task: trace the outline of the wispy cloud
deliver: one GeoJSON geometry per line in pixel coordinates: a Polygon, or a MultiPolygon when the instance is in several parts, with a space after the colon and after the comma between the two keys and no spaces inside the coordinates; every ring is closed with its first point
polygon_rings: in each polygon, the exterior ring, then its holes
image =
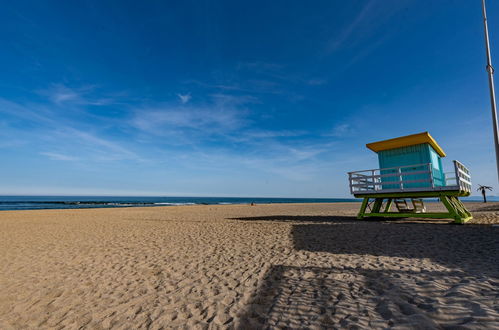
{"type": "Polygon", "coordinates": [[[84,105],[88,105],[101,106],[110,104],[114,102],[114,99],[110,97],[102,97],[91,95],[95,88],[94,86],[86,86],[78,88],[71,88],[62,84],[53,84],[50,88],[39,91],[40,94],[45,96],[53,103],[57,105],[65,105],[69,104],[84,105]]]}
{"type": "Polygon", "coordinates": [[[72,101],[76,101],[81,100],[81,98],[80,94],[64,86],[55,86],[48,94],[49,99],[53,102],[57,104],[61,104],[65,102],[72,101]]]}
{"type": "Polygon", "coordinates": [[[237,70],[249,70],[261,72],[277,72],[281,71],[284,67],[282,64],[260,61],[253,61],[251,62],[239,62],[236,67],[237,70]]]}
{"type": "Polygon", "coordinates": [[[182,94],[178,93],[177,95],[179,98],[182,104],[184,104],[188,103],[191,99],[192,98],[190,93],[186,94],[182,94]]]}
{"type": "Polygon", "coordinates": [[[120,160],[127,159],[141,161],[144,160],[134,152],[123,146],[121,144],[99,136],[95,134],[70,127],[66,127],[57,131],[62,135],[77,140],[91,149],[98,151],[99,153],[94,155],[94,159],[103,160],[120,160]]]}
{"type": "MultiPolygon", "coordinates": [[[[377,39],[384,39],[383,35],[387,32],[377,33],[384,24],[392,17],[408,5],[413,0],[402,0],[394,2],[386,3],[382,1],[369,0],[358,10],[356,15],[350,19],[348,24],[341,29],[338,34],[328,41],[326,47],[326,55],[340,50],[347,46],[357,46],[362,42],[367,39],[375,43],[377,39]]],[[[362,44],[362,48],[366,45],[362,44]]]]}
{"type": "Polygon", "coordinates": [[[275,175],[277,179],[282,179],[296,181],[305,181],[313,179],[320,172],[330,167],[330,163],[320,157],[322,154],[331,150],[331,143],[322,143],[302,145],[295,145],[283,143],[270,139],[262,143],[249,144],[250,148],[244,148],[245,152],[239,152],[235,150],[215,149],[217,150],[205,150],[190,154],[189,159],[183,160],[189,164],[187,166],[201,167],[202,169],[213,168],[225,168],[236,169],[243,172],[252,173],[254,172],[275,175]],[[189,160],[194,158],[196,161],[189,160]]]}
{"type": "Polygon", "coordinates": [[[330,132],[329,132],[323,135],[326,136],[339,137],[343,137],[351,135],[354,133],[354,129],[351,124],[344,123],[336,125],[330,132]]]}
{"type": "Polygon", "coordinates": [[[51,159],[53,160],[66,161],[75,161],[79,160],[79,158],[63,154],[59,153],[51,152],[40,152],[40,154],[46,156],[51,159]]]}
{"type": "Polygon", "coordinates": [[[294,72],[288,67],[281,64],[262,62],[240,62],[237,67],[237,71],[242,71],[246,75],[249,73],[263,78],[250,80],[246,82],[254,82],[255,85],[263,89],[277,91],[284,94],[283,85],[291,83],[298,85],[306,85],[315,86],[327,84],[328,80],[322,77],[317,77],[317,74],[312,74],[302,70],[298,72],[294,72]]]}
{"type": "Polygon", "coordinates": [[[274,81],[262,79],[247,79],[243,81],[233,80],[224,81],[208,82],[193,80],[186,81],[186,83],[198,85],[205,88],[214,90],[218,90],[224,93],[239,92],[243,93],[256,94],[272,94],[276,95],[284,93],[280,85],[274,81]]]}
{"type": "MultiPolygon", "coordinates": [[[[39,135],[44,136],[44,146],[49,145],[51,149],[38,153],[55,161],[114,161],[129,160],[157,165],[168,160],[172,161],[185,167],[199,166],[200,171],[216,171],[229,165],[232,170],[239,171],[244,168],[257,171],[262,175],[274,175],[284,180],[305,181],[315,177],[321,171],[327,167],[325,161],[329,156],[334,143],[315,135],[309,132],[296,130],[258,128],[253,121],[251,108],[255,104],[259,104],[260,99],[253,96],[219,93],[210,95],[203,101],[180,103],[173,100],[169,103],[151,104],[147,102],[130,110],[130,120],[122,123],[130,143],[124,144],[122,135],[116,129],[112,131],[114,138],[106,134],[107,125],[92,125],[93,122],[78,121],[60,116],[60,107],[41,104],[33,104],[27,105],[5,101],[6,107],[0,107],[0,112],[5,112],[9,118],[17,118],[25,124],[34,125],[39,135]],[[149,154],[150,159],[146,160],[134,151],[139,149],[156,151],[149,154]],[[190,147],[177,149],[178,145],[190,147]],[[174,148],[164,146],[170,143],[174,148]]],[[[86,109],[81,103],[78,107],[86,109]]]]}
{"type": "Polygon", "coordinates": [[[17,148],[26,144],[27,142],[25,139],[19,138],[17,134],[12,134],[13,132],[7,124],[6,122],[2,121],[0,121],[0,149],[3,148],[17,148]]]}
{"type": "Polygon", "coordinates": [[[254,130],[251,129],[244,132],[241,132],[239,136],[243,139],[264,139],[284,137],[295,137],[302,136],[307,133],[305,131],[289,130],[260,130],[262,129],[254,130]]]}
{"type": "Polygon", "coordinates": [[[244,105],[254,99],[242,96],[235,96],[220,94],[211,95],[211,101],[206,104],[194,105],[186,105],[180,106],[169,104],[162,104],[151,106],[144,106],[136,110],[133,119],[130,121],[132,126],[150,134],[159,135],[169,135],[172,131],[177,134],[198,132],[203,135],[222,134],[238,129],[247,124],[246,116],[248,112],[244,105]]]}
{"type": "Polygon", "coordinates": [[[293,69],[277,63],[257,62],[240,62],[230,69],[222,71],[217,71],[212,80],[201,81],[197,80],[188,80],[183,83],[196,85],[211,90],[219,91],[226,94],[235,93],[243,93],[253,95],[258,95],[263,97],[272,96],[279,96],[291,99],[296,99],[301,97],[298,87],[309,86],[316,86],[328,84],[328,80],[315,72],[311,73],[306,70],[300,69],[293,69]]]}
{"type": "Polygon", "coordinates": [[[370,0],[364,5],[355,17],[351,20],[349,24],[343,28],[338,36],[331,40],[327,50],[329,52],[333,52],[339,49],[343,46],[345,42],[349,40],[359,27],[366,19],[368,15],[372,9],[375,2],[374,0],[370,0]]]}
{"type": "Polygon", "coordinates": [[[312,86],[316,86],[323,85],[328,83],[328,79],[314,78],[312,79],[305,80],[305,83],[312,86]]]}
{"type": "MultiPolygon", "coordinates": [[[[88,151],[79,157],[91,160],[114,160],[127,159],[141,161],[142,158],[119,143],[103,137],[97,132],[92,132],[86,124],[65,118],[49,107],[42,104],[22,104],[2,99],[0,99],[0,113],[4,113],[4,120],[13,122],[17,126],[20,122],[25,127],[31,127],[31,129],[19,131],[22,137],[34,134],[35,131],[37,136],[42,136],[44,141],[50,141],[53,147],[57,146],[61,149],[68,148],[74,149],[80,147],[80,152],[88,151]],[[85,145],[85,149],[81,148],[85,145]]],[[[43,155],[59,160],[67,160],[64,153],[45,152],[43,155]]],[[[42,138],[34,139],[30,136],[31,143],[35,143],[42,138]]]]}
{"type": "Polygon", "coordinates": [[[237,112],[230,109],[224,109],[205,107],[172,107],[164,105],[156,108],[142,109],[138,111],[131,124],[136,127],[147,132],[157,134],[163,130],[167,130],[171,128],[176,129],[186,129],[205,130],[205,132],[232,130],[238,128],[241,124],[242,120],[237,112]]]}

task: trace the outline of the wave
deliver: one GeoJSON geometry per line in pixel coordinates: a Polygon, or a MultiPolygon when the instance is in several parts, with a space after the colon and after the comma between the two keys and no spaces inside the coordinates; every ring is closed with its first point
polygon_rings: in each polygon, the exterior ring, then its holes
{"type": "Polygon", "coordinates": [[[162,205],[179,206],[192,205],[196,205],[196,203],[189,202],[179,203],[181,202],[176,203],[170,202],[158,202],[156,203],[152,203],[155,205],[162,205]]]}
{"type": "Polygon", "coordinates": [[[0,201],[0,205],[9,204],[48,204],[71,205],[123,205],[127,204],[134,205],[152,205],[156,203],[144,202],[118,202],[108,201],[104,202],[100,201],[0,201]]]}

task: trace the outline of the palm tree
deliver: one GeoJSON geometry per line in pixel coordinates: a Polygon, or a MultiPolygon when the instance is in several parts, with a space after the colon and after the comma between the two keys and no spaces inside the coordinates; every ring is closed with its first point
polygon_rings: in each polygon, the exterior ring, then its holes
{"type": "Polygon", "coordinates": [[[488,186],[477,185],[479,186],[477,190],[478,192],[479,190],[482,194],[484,202],[485,203],[487,202],[486,195],[486,190],[492,191],[492,187],[488,186]]]}

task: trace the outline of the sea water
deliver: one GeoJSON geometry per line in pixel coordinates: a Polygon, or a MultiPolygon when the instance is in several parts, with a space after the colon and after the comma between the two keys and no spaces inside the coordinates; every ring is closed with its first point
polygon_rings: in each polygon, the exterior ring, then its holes
{"type": "Polygon", "coordinates": [[[356,202],[360,200],[356,199],[328,198],[283,198],[217,197],[121,197],[99,196],[0,196],[0,210],[25,210],[48,209],[69,209],[92,208],[133,207],[175,206],[182,205],[215,205],[248,204],[301,203],[323,203],[356,202]]]}

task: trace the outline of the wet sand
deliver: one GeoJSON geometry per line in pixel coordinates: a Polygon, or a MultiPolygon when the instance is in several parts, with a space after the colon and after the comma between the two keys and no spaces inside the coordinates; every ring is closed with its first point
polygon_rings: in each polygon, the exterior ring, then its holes
{"type": "Polygon", "coordinates": [[[499,203],[466,203],[476,218],[468,225],[453,225],[448,220],[360,221],[354,218],[360,204],[354,203],[332,204],[235,205],[69,210],[17,211],[0,211],[0,329],[92,329],[229,328],[244,329],[267,328],[342,328],[356,326],[362,328],[499,328],[499,227],[490,224],[499,223],[499,203]]]}

